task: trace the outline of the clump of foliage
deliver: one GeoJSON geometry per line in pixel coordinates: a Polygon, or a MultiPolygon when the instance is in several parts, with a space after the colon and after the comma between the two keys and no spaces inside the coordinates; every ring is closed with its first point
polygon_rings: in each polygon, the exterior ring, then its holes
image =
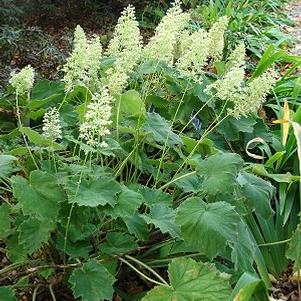
{"type": "MultiPolygon", "coordinates": [[[[1,99],[1,133],[0,178],[1,182],[0,235],[9,264],[0,271],[0,295],[7,300],[15,300],[15,292],[23,285],[33,286],[35,296],[39,293],[40,283],[46,284],[52,297],[58,293],[51,279],[61,274],[60,280],[70,287],[75,297],[87,301],[111,300],[114,294],[122,294],[117,281],[121,270],[132,271],[152,287],[136,298],[143,300],[252,300],[268,301],[269,269],[265,262],[270,255],[260,250],[256,229],[257,222],[272,221],[278,211],[278,201],[275,197],[275,188],[268,179],[261,178],[254,164],[247,162],[243,152],[238,151],[242,145],[248,147],[248,140],[268,131],[257,113],[280,78],[272,65],[261,69],[261,62],[253,74],[246,74],[245,46],[240,42],[229,56],[225,55],[225,34],[230,20],[224,15],[208,30],[194,25],[189,14],[181,10],[181,2],[176,0],[162,19],[148,43],[143,45],[134,7],[128,6],[122,13],[108,47],[104,50],[97,36],[88,38],[80,25],[75,30],[73,50],[63,68],[63,79],[59,82],[44,80],[34,83],[34,70],[29,66],[12,75],[6,93],[1,99]],[[31,275],[36,275],[37,285],[29,281],[31,275]],[[167,268],[168,278],[157,268],[167,268]]],[[[291,246],[287,254],[289,259],[299,260],[291,246]]],[[[288,232],[295,230],[298,223],[296,219],[288,232]]]]}

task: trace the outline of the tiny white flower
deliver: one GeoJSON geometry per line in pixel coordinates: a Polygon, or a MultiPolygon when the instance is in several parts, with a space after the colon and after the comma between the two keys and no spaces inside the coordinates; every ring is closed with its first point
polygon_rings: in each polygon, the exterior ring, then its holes
{"type": "Polygon", "coordinates": [[[257,112],[260,106],[264,103],[269,92],[273,87],[277,81],[278,74],[272,69],[265,72],[265,73],[251,81],[247,86],[243,93],[237,94],[235,98],[231,99],[234,104],[233,109],[229,110],[229,114],[238,119],[242,117],[246,117],[251,114],[257,112]]]}
{"type": "Polygon", "coordinates": [[[149,43],[145,46],[144,53],[145,59],[155,59],[166,62],[168,64],[172,64],[174,57],[175,47],[182,32],[188,24],[190,19],[190,15],[188,13],[184,13],[181,8],[181,0],[176,0],[161,21],[157,27],[154,36],[150,39],[149,43]]]}
{"type": "Polygon", "coordinates": [[[93,95],[91,103],[88,104],[86,113],[84,118],[84,122],[80,126],[79,133],[79,138],[84,139],[88,145],[93,146],[98,146],[103,147],[107,146],[105,142],[100,140],[111,133],[108,127],[112,124],[111,118],[112,102],[113,100],[109,93],[108,89],[105,86],[100,93],[96,93],[93,95]]]}
{"type": "Polygon", "coordinates": [[[23,95],[27,93],[32,89],[34,82],[34,69],[29,65],[25,67],[20,71],[20,72],[12,74],[10,79],[9,82],[12,86],[14,89],[16,94],[21,95],[23,95]]]}
{"type": "Polygon", "coordinates": [[[82,85],[87,87],[93,90],[99,85],[99,81],[98,74],[100,61],[102,54],[102,47],[98,36],[88,40],[82,28],[78,25],[76,28],[74,36],[74,48],[71,54],[63,68],[65,74],[63,80],[66,86],[66,91],[70,91],[77,85],[82,85]]]}
{"type": "Polygon", "coordinates": [[[235,68],[230,69],[230,71],[226,73],[223,77],[207,87],[205,90],[205,92],[215,96],[216,97],[222,100],[231,100],[236,97],[237,93],[241,92],[243,88],[245,73],[243,68],[239,68],[235,67],[235,68]]]}
{"type": "Polygon", "coordinates": [[[230,55],[227,61],[227,68],[229,69],[235,67],[240,68],[245,66],[245,59],[246,51],[244,43],[239,43],[230,55]]]}
{"type": "Polygon", "coordinates": [[[185,34],[185,36],[182,36],[183,40],[183,44],[180,45],[181,50],[181,54],[176,64],[177,69],[184,74],[189,76],[198,81],[199,81],[203,72],[202,70],[206,62],[209,52],[209,41],[207,33],[201,29],[195,32],[190,35],[185,34]]]}
{"type": "Polygon", "coordinates": [[[114,57],[115,61],[113,67],[106,71],[108,79],[108,88],[112,94],[120,94],[127,84],[129,75],[140,60],[142,51],[142,37],[140,33],[139,24],[136,19],[134,6],[129,5],[122,13],[115,28],[113,39],[111,40],[107,51],[107,55],[114,57]]]}
{"type": "Polygon", "coordinates": [[[56,108],[51,108],[49,111],[44,114],[43,121],[43,129],[42,127],[43,132],[43,136],[54,141],[55,141],[62,138],[62,132],[59,117],[59,113],[56,108]]]}
{"type": "Polygon", "coordinates": [[[222,57],[224,46],[224,34],[229,22],[228,17],[224,16],[219,18],[219,20],[215,23],[213,25],[209,31],[209,37],[210,41],[209,46],[209,53],[211,57],[215,59],[219,59],[222,57]]]}

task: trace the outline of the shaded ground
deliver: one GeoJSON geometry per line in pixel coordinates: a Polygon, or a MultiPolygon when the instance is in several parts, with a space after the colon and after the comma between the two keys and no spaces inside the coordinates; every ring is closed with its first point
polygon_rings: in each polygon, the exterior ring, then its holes
{"type": "Polygon", "coordinates": [[[0,0],[0,67],[1,71],[0,76],[0,91],[4,89],[7,83],[11,72],[16,69],[17,70],[29,64],[33,66],[36,72],[37,78],[42,78],[55,79],[61,66],[65,61],[66,57],[71,49],[73,34],[76,25],[80,24],[89,35],[96,34],[100,36],[103,44],[106,45],[111,36],[115,25],[124,7],[131,3],[136,6],[137,16],[144,36],[148,36],[168,6],[169,0],[145,0],[141,1],[137,0],[88,1],[66,0],[65,1],[49,0],[42,1],[38,0],[29,1],[23,0],[16,1],[8,0],[0,0]],[[11,3],[17,3],[13,7],[11,3]],[[31,3],[26,5],[21,3],[31,3]]]}

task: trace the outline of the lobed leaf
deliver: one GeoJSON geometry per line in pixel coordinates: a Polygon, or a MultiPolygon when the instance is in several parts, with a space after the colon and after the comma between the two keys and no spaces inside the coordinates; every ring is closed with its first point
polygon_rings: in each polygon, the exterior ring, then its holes
{"type": "Polygon", "coordinates": [[[218,271],[212,266],[186,258],[177,258],[170,263],[168,269],[168,273],[170,281],[170,286],[158,286],[151,290],[141,301],[204,301],[228,301],[231,293],[230,287],[227,281],[219,275],[218,271]]]}
{"type": "Polygon", "coordinates": [[[183,239],[188,244],[196,248],[209,257],[213,257],[224,250],[228,241],[233,241],[238,234],[238,226],[240,222],[240,218],[232,206],[225,202],[219,202],[207,204],[198,197],[193,197],[188,199],[180,205],[177,211],[176,222],[180,226],[183,239]]]}
{"type": "Polygon", "coordinates": [[[95,260],[91,260],[86,263],[80,268],[75,269],[72,273],[69,279],[75,298],[82,298],[83,301],[91,301],[112,300],[114,290],[113,289],[114,278],[104,266],[95,260]]]}

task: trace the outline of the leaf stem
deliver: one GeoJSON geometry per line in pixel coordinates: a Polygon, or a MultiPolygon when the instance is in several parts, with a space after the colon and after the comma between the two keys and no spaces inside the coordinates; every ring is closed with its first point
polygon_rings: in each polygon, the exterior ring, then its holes
{"type": "Polygon", "coordinates": [[[154,270],[150,267],[144,263],[133,257],[129,255],[125,255],[125,257],[135,262],[148,270],[153,274],[161,281],[165,284],[168,285],[168,284],[163,277],[162,277],[154,270]]]}
{"type": "Polygon", "coordinates": [[[16,105],[17,115],[18,125],[19,131],[20,131],[24,142],[30,156],[37,170],[39,168],[29,147],[25,134],[23,132],[23,127],[22,123],[20,110],[19,103],[19,97],[17,93],[16,96],[16,105]]]}
{"type": "Polygon", "coordinates": [[[151,278],[144,274],[140,271],[134,266],[126,260],[124,258],[120,257],[119,256],[119,260],[126,264],[127,265],[143,278],[150,282],[155,284],[157,285],[166,286],[166,284],[161,282],[159,282],[151,278]]]}
{"type": "Polygon", "coordinates": [[[53,284],[49,284],[49,289],[51,296],[53,300],[54,301],[56,301],[56,299],[53,289],[53,284]]]}
{"type": "Polygon", "coordinates": [[[160,186],[160,190],[162,190],[166,188],[170,185],[177,181],[192,175],[197,173],[195,172],[197,171],[192,171],[192,172],[185,174],[173,179],[161,187],[160,186]]]}
{"type": "Polygon", "coordinates": [[[265,247],[274,246],[278,245],[285,244],[291,241],[291,237],[290,239],[279,241],[269,243],[259,244],[257,245],[260,247],[265,247]]]}

